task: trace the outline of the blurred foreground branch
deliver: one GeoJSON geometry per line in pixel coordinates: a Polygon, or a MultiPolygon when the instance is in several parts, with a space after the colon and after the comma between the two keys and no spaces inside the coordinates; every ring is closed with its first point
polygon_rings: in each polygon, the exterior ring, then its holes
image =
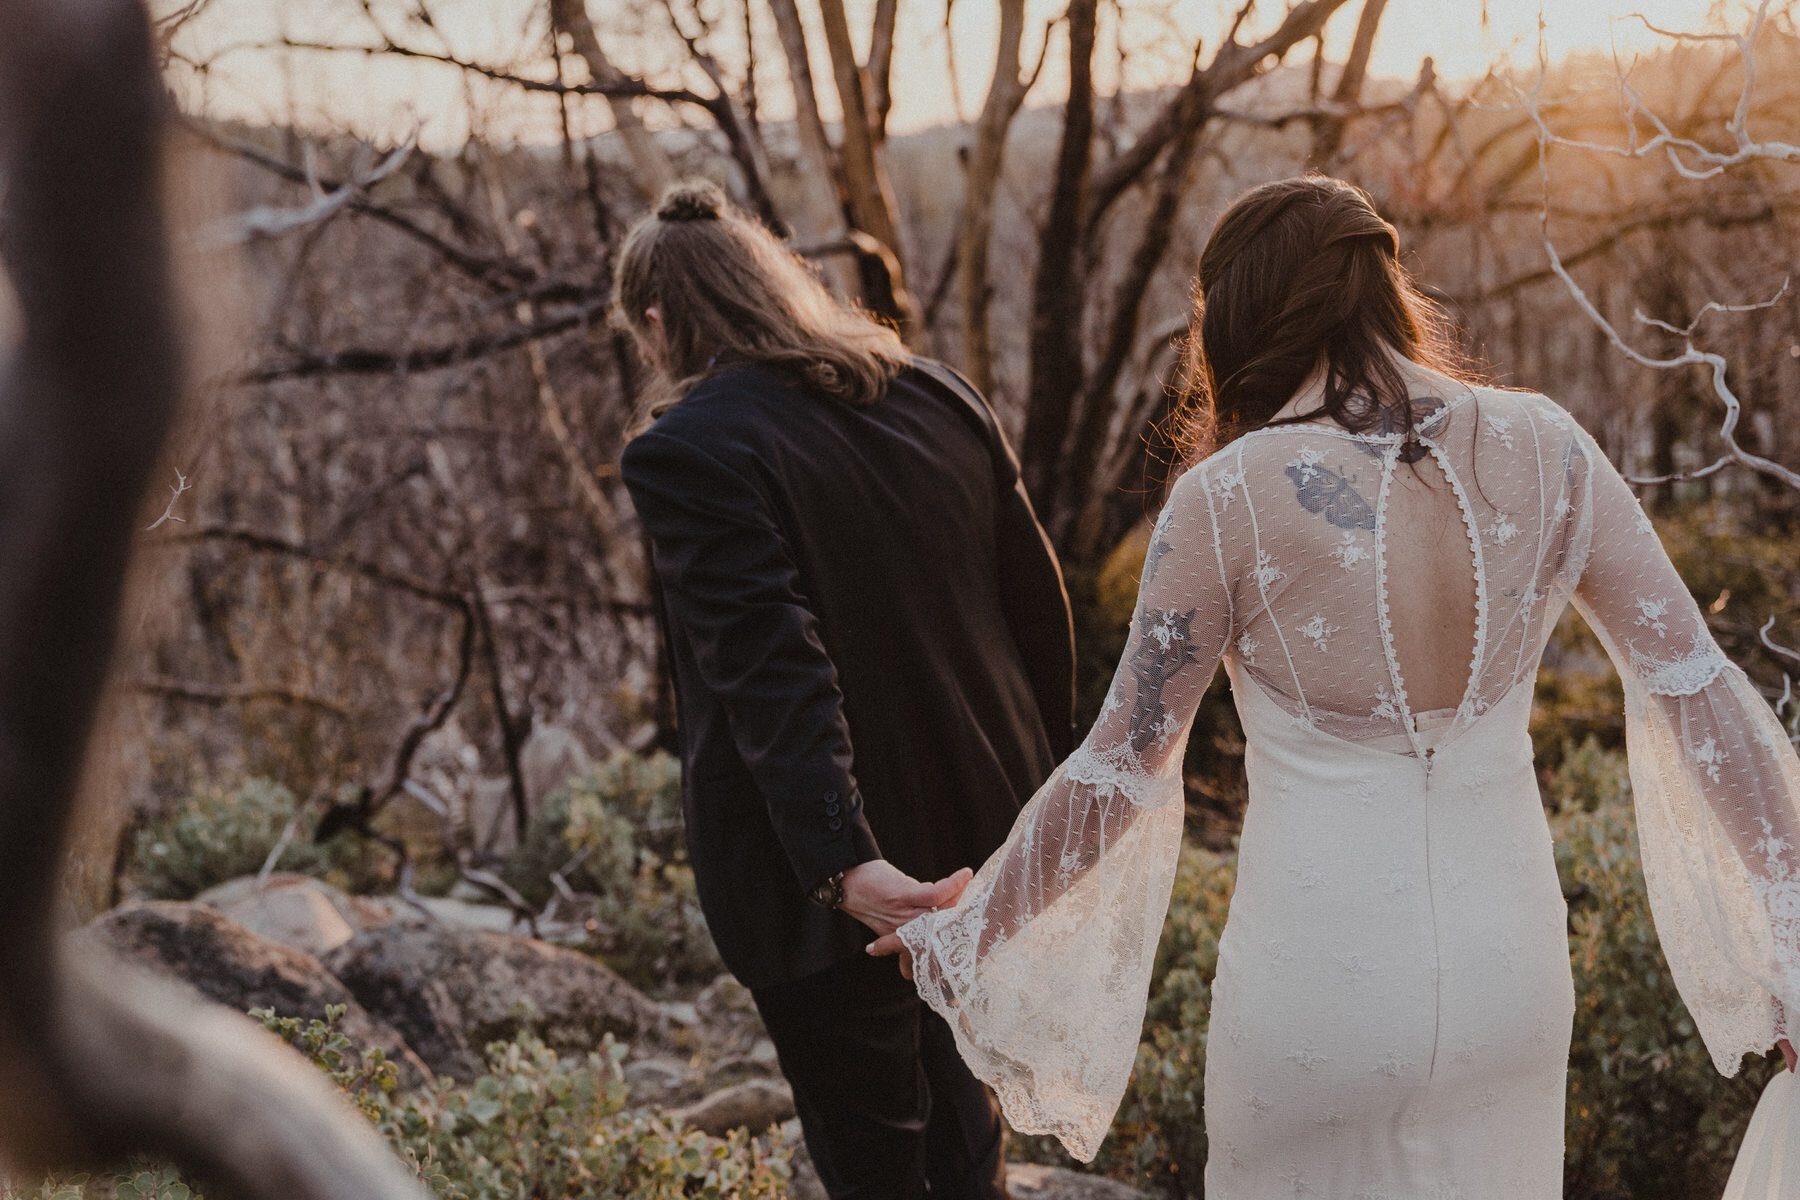
{"type": "Polygon", "coordinates": [[[0,0],[0,130],[4,130],[4,259],[27,320],[0,384],[0,682],[0,1127],[0,1142],[12,1167],[45,1171],[146,1150],[170,1155],[217,1182],[219,1192],[261,1200],[401,1200],[423,1191],[323,1076],[248,1020],[158,983],[127,976],[116,963],[71,955],[56,940],[58,880],[84,753],[113,651],[135,513],[175,409],[179,372],[159,190],[162,96],[143,8],[126,0],[71,5],[0,0]]]}

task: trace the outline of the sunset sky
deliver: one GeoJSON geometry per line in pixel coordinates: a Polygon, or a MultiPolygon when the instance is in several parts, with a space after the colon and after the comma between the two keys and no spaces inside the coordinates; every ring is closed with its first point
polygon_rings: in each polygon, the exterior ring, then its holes
{"type": "MultiPolygon", "coordinates": [[[[432,64],[305,52],[278,53],[261,48],[282,38],[340,44],[368,43],[371,29],[354,0],[216,0],[183,31],[176,44],[181,54],[212,64],[203,77],[176,69],[176,80],[189,104],[216,115],[317,128],[348,128],[376,140],[393,140],[417,124],[427,147],[452,148],[476,130],[499,140],[547,141],[558,135],[554,106],[543,97],[522,101],[514,91],[481,87],[454,70],[432,64]]],[[[1499,59],[1530,66],[1542,10],[1551,56],[1616,47],[1626,55],[1657,42],[1632,12],[1669,28],[1689,31],[1747,24],[1754,6],[1729,0],[1709,24],[1709,0],[1562,0],[1541,8],[1534,0],[1391,0],[1374,51],[1373,72],[1412,80],[1426,54],[1434,58],[1440,78],[1474,78],[1499,59]]],[[[898,134],[973,116],[992,72],[996,28],[992,0],[955,0],[949,35],[944,28],[945,0],[902,0],[894,73],[892,129],[898,134]],[[955,88],[947,58],[947,44],[955,45],[955,88]]],[[[1127,86],[1152,86],[1181,78],[1195,37],[1211,43],[1221,36],[1236,5],[1212,0],[1122,0],[1128,20],[1104,25],[1097,65],[1103,87],[1116,86],[1118,51],[1125,51],[1127,86]]],[[[544,6],[531,0],[430,0],[439,33],[408,35],[415,44],[491,63],[542,61],[542,29],[531,17],[544,6]]],[[[621,66],[665,83],[678,80],[684,52],[670,32],[663,6],[650,0],[587,0],[610,54],[621,66]]],[[[757,4],[758,90],[764,116],[778,119],[791,111],[779,49],[763,5],[757,4]]],[[[719,21],[713,52],[730,67],[743,63],[742,7],[734,0],[699,0],[701,9],[719,21]]],[[[1033,103],[1052,103],[1066,87],[1065,46],[1058,31],[1033,103]]],[[[1067,0],[1031,0],[1027,54],[1034,56],[1045,29],[1067,0]]],[[[1341,9],[1328,32],[1331,57],[1340,60],[1348,47],[1360,4],[1341,9]]],[[[611,124],[601,103],[589,102],[575,116],[578,134],[600,133],[611,124]]],[[[1242,40],[1277,23],[1284,6],[1266,2],[1242,40]]],[[[810,38],[817,77],[830,78],[820,31],[810,38]]],[[[849,0],[854,21],[865,31],[872,0],[849,0]]],[[[396,30],[409,3],[376,0],[376,12],[393,12],[396,30]]],[[[692,13],[694,0],[677,0],[677,12],[692,13]]]]}

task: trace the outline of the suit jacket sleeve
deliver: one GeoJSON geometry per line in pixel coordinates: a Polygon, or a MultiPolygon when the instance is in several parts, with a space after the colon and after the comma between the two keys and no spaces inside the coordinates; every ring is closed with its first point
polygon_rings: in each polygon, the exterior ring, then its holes
{"type": "Polygon", "coordinates": [[[865,819],[852,770],[852,749],[836,672],[818,635],[818,622],[799,586],[798,572],[764,495],[744,476],[695,445],[649,430],[627,445],[622,473],[649,538],[674,638],[685,639],[705,685],[727,711],[737,749],[767,803],[770,817],[803,891],[881,853],[865,819]]]}

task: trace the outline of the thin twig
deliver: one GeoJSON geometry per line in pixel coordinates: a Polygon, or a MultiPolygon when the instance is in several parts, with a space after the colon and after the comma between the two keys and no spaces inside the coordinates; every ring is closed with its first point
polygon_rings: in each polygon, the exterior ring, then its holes
{"type": "Polygon", "coordinates": [[[177,502],[184,493],[190,489],[189,479],[176,468],[177,483],[171,486],[171,496],[164,513],[146,528],[146,532],[157,528],[166,522],[186,523],[186,518],[175,516],[174,509],[177,502]]]}

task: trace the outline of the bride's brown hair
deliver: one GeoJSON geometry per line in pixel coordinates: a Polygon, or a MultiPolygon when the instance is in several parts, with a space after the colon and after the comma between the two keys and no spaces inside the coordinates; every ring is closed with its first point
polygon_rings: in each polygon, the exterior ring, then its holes
{"type": "Polygon", "coordinates": [[[1475,372],[1457,348],[1449,319],[1414,286],[1398,259],[1398,235],[1359,188],[1333,177],[1310,175],[1266,183],[1240,196],[1220,218],[1201,256],[1178,391],[1177,443],[1189,464],[1256,428],[1328,415],[1347,430],[1365,431],[1382,418],[1383,428],[1411,429],[1414,411],[1392,352],[1460,380],[1473,381],[1475,372]],[[1320,366],[1326,374],[1319,407],[1278,421],[1274,417],[1320,366]]]}
{"type": "Polygon", "coordinates": [[[785,368],[828,397],[853,404],[873,403],[910,358],[896,333],[859,309],[840,303],[799,258],[762,225],[732,206],[716,186],[705,181],[676,184],[664,193],[652,214],[639,221],[626,235],[615,267],[613,322],[642,335],[648,332],[647,309],[658,308],[668,355],[649,400],[652,414],[669,406],[715,369],[733,362],[759,362],[785,368]]]}

